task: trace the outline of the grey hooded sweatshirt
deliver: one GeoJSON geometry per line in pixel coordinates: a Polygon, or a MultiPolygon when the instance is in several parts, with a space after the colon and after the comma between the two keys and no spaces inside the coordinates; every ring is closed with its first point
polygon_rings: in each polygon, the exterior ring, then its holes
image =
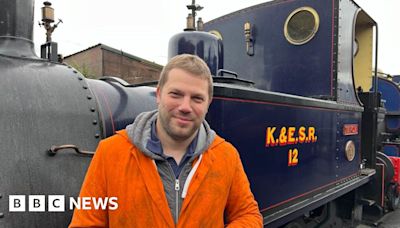
{"type": "MultiPolygon", "coordinates": [[[[146,146],[151,136],[151,124],[157,119],[158,111],[153,111],[149,112],[145,112],[138,115],[133,123],[127,126],[126,128],[130,141],[139,148],[142,153],[154,160],[161,178],[170,210],[176,224],[177,224],[181,207],[185,193],[183,193],[184,187],[186,190],[190,182],[190,177],[188,180],[189,173],[191,172],[194,159],[200,156],[203,152],[207,150],[215,138],[216,134],[210,127],[206,121],[203,121],[198,131],[198,135],[197,144],[193,155],[183,168],[177,179],[176,179],[172,168],[166,159],[148,150],[146,146]]],[[[200,162],[201,158],[197,160],[200,162]]]]}

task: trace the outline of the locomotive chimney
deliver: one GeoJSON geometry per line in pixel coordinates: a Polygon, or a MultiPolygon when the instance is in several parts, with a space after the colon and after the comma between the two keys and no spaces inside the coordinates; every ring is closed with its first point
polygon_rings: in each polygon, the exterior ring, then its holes
{"type": "Polygon", "coordinates": [[[34,45],[32,41],[33,37],[33,32],[34,0],[0,0],[0,54],[1,54],[19,57],[36,57],[34,50],[34,45]]]}

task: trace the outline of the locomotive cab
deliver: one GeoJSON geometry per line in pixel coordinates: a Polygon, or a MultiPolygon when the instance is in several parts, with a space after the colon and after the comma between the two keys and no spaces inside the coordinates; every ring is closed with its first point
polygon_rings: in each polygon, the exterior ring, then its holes
{"type": "Polygon", "coordinates": [[[372,83],[374,79],[372,74],[373,70],[373,64],[374,31],[375,23],[364,11],[360,10],[356,15],[354,34],[353,51],[353,66],[354,84],[356,91],[361,92],[363,91],[366,92],[371,90],[373,84],[372,83]]]}

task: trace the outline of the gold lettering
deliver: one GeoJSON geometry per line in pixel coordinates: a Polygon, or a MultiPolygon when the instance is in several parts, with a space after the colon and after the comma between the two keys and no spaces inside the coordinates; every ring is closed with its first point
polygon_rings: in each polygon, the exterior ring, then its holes
{"type": "Polygon", "coordinates": [[[282,127],[280,132],[279,139],[279,145],[282,146],[286,145],[287,143],[286,128],[287,127],[282,127]]]}
{"type": "Polygon", "coordinates": [[[287,140],[288,144],[295,144],[296,142],[294,136],[294,132],[295,134],[296,128],[294,127],[289,127],[288,130],[288,135],[287,140]]]}
{"type": "Polygon", "coordinates": [[[299,138],[299,143],[304,143],[306,137],[305,130],[306,130],[305,127],[304,128],[303,126],[299,128],[299,135],[298,140],[299,138]]]}
{"type": "Polygon", "coordinates": [[[315,129],[314,127],[309,127],[308,132],[308,136],[309,142],[316,142],[315,129]]]}
{"type": "Polygon", "coordinates": [[[266,133],[266,143],[265,145],[266,147],[271,146],[275,146],[275,140],[274,135],[273,135],[276,129],[276,127],[268,127],[266,133]]]}

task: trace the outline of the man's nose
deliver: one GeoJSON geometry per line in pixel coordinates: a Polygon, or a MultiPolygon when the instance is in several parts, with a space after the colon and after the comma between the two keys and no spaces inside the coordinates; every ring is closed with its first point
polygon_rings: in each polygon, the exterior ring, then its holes
{"type": "Polygon", "coordinates": [[[192,108],[191,107],[191,101],[190,97],[184,97],[182,100],[181,104],[179,106],[179,111],[186,113],[191,112],[192,108]]]}

